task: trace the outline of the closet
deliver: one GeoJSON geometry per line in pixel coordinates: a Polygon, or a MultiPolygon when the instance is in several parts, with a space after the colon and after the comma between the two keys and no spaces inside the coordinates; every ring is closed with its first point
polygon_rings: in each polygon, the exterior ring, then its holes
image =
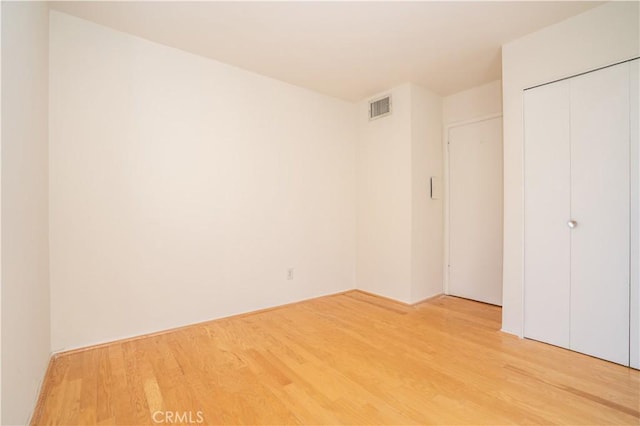
{"type": "Polygon", "coordinates": [[[638,368],[638,351],[640,336],[638,329],[638,195],[638,59],[525,90],[524,105],[525,148],[524,153],[524,336],[621,364],[638,368]]]}

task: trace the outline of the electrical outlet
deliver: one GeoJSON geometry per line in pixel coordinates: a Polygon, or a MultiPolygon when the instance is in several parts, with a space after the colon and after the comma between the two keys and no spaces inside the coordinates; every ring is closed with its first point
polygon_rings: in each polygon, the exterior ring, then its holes
{"type": "Polygon", "coordinates": [[[293,268],[289,268],[287,271],[287,280],[293,280],[294,269],[293,268]]]}

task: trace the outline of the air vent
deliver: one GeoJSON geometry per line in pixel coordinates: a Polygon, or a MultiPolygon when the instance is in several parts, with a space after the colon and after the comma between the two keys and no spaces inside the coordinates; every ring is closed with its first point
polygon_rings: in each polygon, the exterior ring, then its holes
{"type": "Polygon", "coordinates": [[[383,117],[391,113],[391,95],[386,95],[386,96],[373,100],[369,102],[369,119],[371,120],[383,117]]]}

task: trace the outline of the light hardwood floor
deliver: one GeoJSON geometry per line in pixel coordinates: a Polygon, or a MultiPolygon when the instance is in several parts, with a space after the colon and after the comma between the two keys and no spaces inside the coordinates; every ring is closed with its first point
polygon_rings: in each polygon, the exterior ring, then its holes
{"type": "Polygon", "coordinates": [[[33,424],[154,424],[154,420],[167,420],[165,412],[184,423],[203,420],[203,424],[450,424],[639,424],[640,372],[534,341],[524,340],[499,332],[501,308],[452,297],[440,297],[411,307],[356,291],[345,294],[325,297],[262,312],[208,322],[141,339],[113,343],[101,347],[57,356],[50,366],[33,424]]]}

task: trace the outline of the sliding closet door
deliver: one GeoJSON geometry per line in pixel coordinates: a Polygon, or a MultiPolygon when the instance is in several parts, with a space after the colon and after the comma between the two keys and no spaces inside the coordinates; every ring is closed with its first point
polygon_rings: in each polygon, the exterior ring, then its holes
{"type": "Polygon", "coordinates": [[[570,347],[570,231],[566,224],[570,213],[570,110],[569,81],[562,81],[526,91],[524,95],[525,127],[525,259],[524,336],[564,347],[570,347]]]}
{"type": "Polygon", "coordinates": [[[576,225],[571,231],[571,349],[615,362],[629,365],[629,273],[630,215],[629,64],[625,63],[571,79],[571,216],[565,220],[574,220],[576,225]]]}

